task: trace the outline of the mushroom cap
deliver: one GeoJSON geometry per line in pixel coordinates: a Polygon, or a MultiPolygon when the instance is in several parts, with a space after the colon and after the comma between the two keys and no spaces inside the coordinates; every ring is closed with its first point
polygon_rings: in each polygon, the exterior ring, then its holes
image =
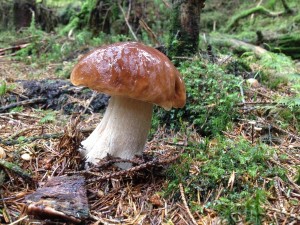
{"type": "Polygon", "coordinates": [[[112,95],[122,96],[155,104],[160,106],[168,110],[172,108],[180,108],[184,106],[186,101],[186,92],[184,83],[179,72],[168,58],[162,53],[154,48],[135,42],[122,42],[100,47],[84,55],[75,66],[71,74],[71,82],[76,86],[80,85],[85,86],[97,91],[112,95]]]}

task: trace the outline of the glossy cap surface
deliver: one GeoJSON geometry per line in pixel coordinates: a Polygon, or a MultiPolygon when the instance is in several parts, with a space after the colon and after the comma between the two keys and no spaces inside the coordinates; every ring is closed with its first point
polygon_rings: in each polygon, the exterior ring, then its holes
{"type": "Polygon", "coordinates": [[[185,105],[186,97],[186,92],[184,83],[178,71],[169,59],[161,52],[151,47],[135,42],[122,42],[101,47],[94,50],[82,57],[73,70],[71,76],[71,82],[75,85],[80,85],[85,86],[97,91],[112,95],[122,96],[139,100],[155,104],[167,109],[173,108],[180,108],[185,105]]]}

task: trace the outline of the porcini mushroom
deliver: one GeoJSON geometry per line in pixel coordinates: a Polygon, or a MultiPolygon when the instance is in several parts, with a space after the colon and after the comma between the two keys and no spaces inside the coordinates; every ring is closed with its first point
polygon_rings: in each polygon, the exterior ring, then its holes
{"type": "Polygon", "coordinates": [[[121,42],[98,48],[83,56],[75,66],[71,74],[71,82],[75,85],[85,86],[97,91],[105,93],[111,96],[108,106],[102,120],[88,138],[81,143],[85,150],[83,154],[86,156],[86,162],[90,162],[94,164],[100,159],[110,155],[124,159],[131,159],[136,155],[142,154],[150,128],[153,108],[154,104],[162,107],[167,110],[173,108],[180,108],[185,105],[186,97],[185,85],[178,71],[169,59],[161,52],[153,48],[137,42],[121,42]]]}

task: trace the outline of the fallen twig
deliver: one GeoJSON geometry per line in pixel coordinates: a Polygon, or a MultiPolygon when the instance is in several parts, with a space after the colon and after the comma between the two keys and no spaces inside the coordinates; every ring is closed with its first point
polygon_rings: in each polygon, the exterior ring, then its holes
{"type": "Polygon", "coordinates": [[[267,125],[268,125],[272,126],[270,127],[273,128],[292,137],[297,140],[300,140],[300,137],[295,134],[294,134],[279,127],[275,125],[265,121],[263,121],[261,122],[267,125]]]}
{"type": "MultiPolygon", "coordinates": [[[[92,183],[100,181],[109,180],[107,179],[125,176],[131,173],[139,171],[143,169],[150,168],[159,165],[165,165],[174,161],[181,155],[182,151],[179,152],[179,153],[174,156],[168,157],[165,159],[155,159],[151,161],[147,162],[141,164],[128,169],[110,173],[105,174],[101,173],[93,172],[88,170],[82,171],[69,172],[66,174],[88,174],[97,176],[99,177],[89,179],[85,182],[90,183],[92,183]]],[[[128,160],[124,160],[127,162],[128,162],[128,160]]]]}
{"type": "Polygon", "coordinates": [[[41,118],[35,115],[31,115],[23,113],[15,112],[11,112],[7,113],[1,113],[1,115],[6,116],[13,116],[20,117],[18,116],[22,117],[26,117],[38,119],[42,119],[41,118]]]}
{"type": "Polygon", "coordinates": [[[27,105],[37,103],[41,103],[46,101],[48,99],[44,98],[34,98],[32,99],[21,101],[14,103],[1,107],[0,108],[0,112],[3,112],[7,110],[15,107],[27,105]]]}
{"type": "Polygon", "coordinates": [[[99,177],[89,179],[85,182],[90,183],[107,180],[111,178],[113,178],[125,176],[133,172],[139,171],[139,170],[147,168],[153,166],[155,164],[152,160],[151,162],[149,162],[133,167],[129,169],[123,170],[116,172],[114,172],[106,174],[92,173],[94,175],[99,175],[99,177]]]}
{"type": "Polygon", "coordinates": [[[198,224],[192,214],[190,210],[186,201],[185,195],[184,193],[184,189],[182,183],[179,183],[179,187],[181,196],[185,209],[186,210],[189,217],[191,221],[194,225],[197,225],[198,224]]]}
{"type": "Polygon", "coordinates": [[[41,139],[50,139],[55,138],[53,139],[59,138],[64,134],[62,133],[57,133],[55,134],[45,134],[40,136],[36,136],[22,139],[23,140],[9,140],[11,139],[5,140],[1,140],[0,138],[0,143],[8,146],[14,145],[27,142],[30,142],[41,139]]]}
{"type": "Polygon", "coordinates": [[[140,18],[139,23],[142,27],[148,34],[152,40],[155,44],[160,46],[161,45],[156,35],[152,30],[146,23],[142,18],[141,20],[140,18]]]}
{"type": "Polygon", "coordinates": [[[26,46],[30,45],[30,43],[24,43],[26,44],[22,44],[6,48],[0,49],[0,55],[5,55],[5,52],[10,51],[14,51],[12,52],[18,51],[23,48],[28,47],[26,46]]]}
{"type": "Polygon", "coordinates": [[[25,216],[24,216],[13,222],[8,225],[11,225],[20,224],[20,222],[28,218],[28,215],[27,215],[25,216]]]}
{"type": "Polygon", "coordinates": [[[298,220],[300,221],[300,216],[299,216],[296,214],[291,213],[287,212],[285,212],[276,208],[270,207],[263,207],[267,210],[270,210],[275,212],[283,214],[298,220]]]}
{"type": "Polygon", "coordinates": [[[132,29],[131,25],[129,23],[123,8],[122,7],[119,1],[118,4],[118,5],[122,13],[126,23],[132,35],[136,42],[137,40],[138,42],[138,39],[133,30],[132,29]]]}
{"type": "Polygon", "coordinates": [[[274,100],[274,98],[272,98],[272,97],[262,93],[256,90],[250,88],[250,90],[261,96],[269,99],[274,100]]]}
{"type": "Polygon", "coordinates": [[[32,182],[32,178],[28,173],[24,171],[17,165],[13,163],[5,161],[6,160],[0,159],[0,167],[10,170],[10,171],[19,176],[25,180],[29,182],[32,182]]]}
{"type": "Polygon", "coordinates": [[[240,103],[236,104],[239,106],[250,105],[283,105],[285,104],[280,104],[276,102],[242,102],[244,103],[240,103]]]}

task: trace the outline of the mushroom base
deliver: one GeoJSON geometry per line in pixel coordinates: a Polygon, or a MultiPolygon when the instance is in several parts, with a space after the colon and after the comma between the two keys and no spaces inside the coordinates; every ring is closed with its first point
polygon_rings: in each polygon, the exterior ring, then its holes
{"type": "MultiPolygon", "coordinates": [[[[109,102],[107,109],[101,122],[86,140],[81,143],[86,151],[81,152],[86,156],[86,162],[96,164],[98,160],[110,155],[124,159],[131,159],[136,155],[141,155],[144,149],[144,148],[150,128],[153,108],[153,104],[123,97],[117,96],[112,96],[109,102]]],[[[118,166],[124,169],[129,167],[131,165],[127,163],[125,164],[118,164],[118,166]]]]}

